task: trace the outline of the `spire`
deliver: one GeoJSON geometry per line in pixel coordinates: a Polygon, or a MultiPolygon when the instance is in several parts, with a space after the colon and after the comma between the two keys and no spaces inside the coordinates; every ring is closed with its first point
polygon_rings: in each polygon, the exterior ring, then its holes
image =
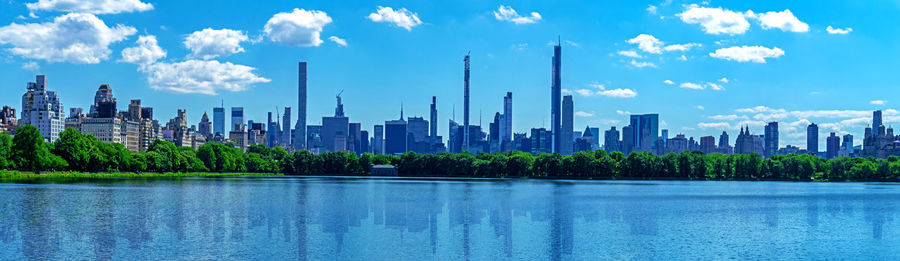
{"type": "Polygon", "coordinates": [[[403,106],[403,102],[401,101],[400,119],[402,121],[404,118],[403,106]]]}

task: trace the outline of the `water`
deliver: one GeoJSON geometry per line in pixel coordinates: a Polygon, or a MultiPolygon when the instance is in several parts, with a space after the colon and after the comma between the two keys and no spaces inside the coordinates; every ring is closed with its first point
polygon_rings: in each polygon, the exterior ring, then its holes
{"type": "Polygon", "coordinates": [[[350,179],[335,178],[188,178],[144,180],[104,180],[99,182],[58,184],[0,184],[0,260],[55,259],[181,260],[185,259],[320,260],[579,260],[630,259],[676,260],[685,259],[843,259],[900,260],[900,221],[896,220],[900,191],[899,185],[876,183],[833,183],[632,181],[462,180],[350,179]]]}

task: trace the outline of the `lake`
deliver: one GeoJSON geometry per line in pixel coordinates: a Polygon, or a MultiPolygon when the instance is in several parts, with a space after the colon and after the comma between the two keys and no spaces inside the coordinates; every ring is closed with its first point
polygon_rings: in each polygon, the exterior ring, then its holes
{"type": "Polygon", "coordinates": [[[236,177],[232,178],[106,179],[89,182],[30,184],[0,183],[0,259],[127,260],[248,260],[570,260],[797,259],[841,259],[900,260],[900,220],[895,219],[900,211],[900,185],[885,183],[821,183],[690,181],[588,181],[356,178],[236,177]]]}

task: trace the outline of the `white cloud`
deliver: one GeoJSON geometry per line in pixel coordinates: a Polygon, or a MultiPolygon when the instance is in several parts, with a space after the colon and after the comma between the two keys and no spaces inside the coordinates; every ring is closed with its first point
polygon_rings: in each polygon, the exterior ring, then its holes
{"type": "Polygon", "coordinates": [[[631,65],[638,68],[650,67],[655,68],[657,67],[654,63],[650,62],[638,62],[635,60],[631,60],[630,62],[630,66],[631,65]]]}
{"type": "Polygon", "coordinates": [[[887,102],[883,100],[873,100],[869,102],[871,103],[869,104],[876,105],[883,105],[887,102]]]}
{"type": "Polygon", "coordinates": [[[587,89],[576,89],[574,92],[580,95],[585,96],[592,96],[594,93],[595,92],[587,89]]]}
{"type": "Polygon", "coordinates": [[[565,40],[564,42],[569,45],[575,47],[581,47],[579,46],[581,45],[576,42],[568,40],[565,40]]]}
{"type": "Polygon", "coordinates": [[[726,122],[718,122],[710,123],[702,122],[697,124],[697,126],[702,129],[719,129],[717,130],[724,129],[733,129],[732,125],[726,122]]]}
{"type": "Polygon", "coordinates": [[[669,45],[664,47],[663,50],[668,51],[687,51],[694,47],[698,47],[702,46],[701,44],[697,43],[689,43],[685,44],[677,44],[669,45]]]}
{"type": "MultiPolygon", "coordinates": [[[[32,3],[26,3],[26,7],[31,11],[54,11],[72,13],[112,14],[128,12],[139,12],[153,10],[153,5],[148,3],[144,3],[139,0],[39,0],[38,2],[32,3]]],[[[32,12],[31,16],[34,16],[32,12]]]]}
{"type": "Polygon", "coordinates": [[[496,19],[502,21],[507,21],[512,22],[516,24],[530,24],[535,23],[541,20],[542,18],[540,14],[536,12],[531,12],[529,16],[522,16],[517,13],[514,9],[509,6],[500,5],[496,11],[493,11],[493,14],[496,19]]]}
{"type": "Polygon", "coordinates": [[[638,44],[638,48],[644,52],[657,54],[661,53],[661,49],[663,43],[655,37],[651,35],[647,34],[641,34],[631,39],[628,39],[626,42],[633,44],[638,44]]]}
{"type": "Polygon", "coordinates": [[[724,77],[718,80],[718,81],[722,83],[728,83],[729,81],[730,80],[724,77]]]}
{"type": "Polygon", "coordinates": [[[739,116],[735,114],[731,114],[729,115],[717,115],[709,116],[710,119],[717,120],[731,120],[731,121],[739,119],[749,119],[746,115],[739,116]]]}
{"type": "Polygon", "coordinates": [[[118,61],[143,65],[151,64],[162,58],[166,57],[167,52],[158,46],[156,37],[152,35],[148,35],[144,36],[140,36],[136,42],[137,46],[126,48],[121,51],[122,58],[118,61]]]}
{"type": "Polygon", "coordinates": [[[37,62],[31,61],[30,61],[22,64],[21,68],[24,70],[27,70],[32,72],[36,72],[40,70],[40,66],[37,62]]]}
{"type": "Polygon", "coordinates": [[[619,115],[629,115],[632,113],[628,111],[618,110],[615,112],[619,115]]]}
{"type": "Polygon", "coordinates": [[[315,46],[319,46],[323,41],[319,38],[324,26],[332,22],[332,20],[325,12],[314,10],[306,11],[308,10],[295,8],[291,13],[284,12],[278,13],[269,19],[264,27],[264,33],[271,41],[290,46],[302,46],[306,47],[315,46]]]}
{"type": "Polygon", "coordinates": [[[699,90],[706,89],[704,88],[706,87],[701,84],[692,83],[688,82],[686,82],[681,84],[678,86],[682,88],[699,90]]]}
{"type": "Polygon", "coordinates": [[[755,113],[774,112],[785,112],[785,110],[783,109],[775,109],[765,106],[754,106],[756,107],[736,109],[736,112],[749,113],[755,113]]]}
{"type": "Polygon", "coordinates": [[[698,104],[697,109],[701,110],[705,110],[705,107],[701,105],[699,105],[698,104]]]}
{"type": "Polygon", "coordinates": [[[54,18],[53,22],[20,24],[13,23],[6,26],[0,27],[0,44],[13,46],[7,49],[10,53],[31,59],[37,59],[52,62],[67,62],[81,64],[95,64],[108,59],[111,52],[109,45],[123,40],[136,33],[136,29],[129,26],[120,25],[110,28],[101,20],[92,14],[78,13],[72,13],[54,18]]]}
{"type": "Polygon", "coordinates": [[[628,51],[617,51],[618,55],[635,58],[644,58],[640,55],[635,51],[631,50],[626,50],[628,51]]]}
{"type": "Polygon", "coordinates": [[[417,14],[410,11],[405,8],[402,8],[395,10],[390,7],[377,6],[377,13],[371,13],[366,17],[373,22],[387,22],[392,23],[397,26],[411,31],[412,28],[421,24],[422,23],[417,14]]]}
{"type": "Polygon", "coordinates": [[[190,57],[195,57],[205,59],[210,59],[221,56],[227,56],[233,54],[244,52],[241,43],[249,40],[249,37],[243,32],[238,30],[224,29],[215,30],[211,28],[207,28],[200,31],[196,31],[187,36],[183,43],[187,49],[191,50],[190,57]]]}
{"type": "Polygon", "coordinates": [[[763,29],[777,28],[787,32],[809,32],[809,25],[801,21],[789,10],[785,10],[780,12],[768,12],[760,14],[757,16],[763,29]]]}
{"type": "Polygon", "coordinates": [[[341,46],[346,47],[347,45],[347,43],[345,39],[340,38],[336,36],[330,36],[328,39],[333,42],[341,46]]]}
{"type": "Polygon", "coordinates": [[[745,62],[766,63],[766,58],[777,58],[785,54],[783,50],[777,47],[771,48],[760,46],[736,46],[732,47],[718,49],[713,53],[708,54],[714,58],[722,59],[740,62],[745,62]]]}
{"type": "Polygon", "coordinates": [[[662,82],[668,85],[674,85],[675,83],[673,81],[669,80],[665,80],[662,82]]]}
{"type": "Polygon", "coordinates": [[[571,90],[563,88],[562,90],[561,88],[561,93],[563,94],[570,95],[574,93],[571,90]]]}
{"type": "Polygon", "coordinates": [[[682,61],[687,61],[687,57],[685,55],[681,55],[678,59],[682,61]]]}
{"type": "Polygon", "coordinates": [[[658,10],[657,6],[652,5],[648,5],[648,8],[647,6],[646,11],[650,14],[657,14],[657,10],[658,10]]]}
{"type": "Polygon", "coordinates": [[[720,91],[725,89],[724,87],[718,84],[712,83],[706,83],[706,86],[712,89],[713,90],[720,91]]]}
{"type": "Polygon", "coordinates": [[[853,29],[849,27],[841,29],[842,28],[833,28],[833,27],[829,25],[826,29],[826,31],[830,34],[847,34],[853,31],[853,29]]]}
{"type": "MultiPolygon", "coordinates": [[[[677,14],[684,23],[691,24],[700,24],[704,29],[707,34],[726,34],[733,35],[745,33],[749,28],[750,24],[746,18],[746,14],[725,9],[719,8],[701,7],[695,4],[689,6],[683,13],[677,14]]],[[[752,11],[748,11],[748,14],[752,14],[752,11]]]]}
{"type": "Polygon", "coordinates": [[[233,64],[229,62],[221,63],[215,60],[188,60],[177,63],[168,63],[162,62],[149,65],[142,69],[147,75],[150,88],[181,93],[196,93],[210,95],[215,95],[220,91],[228,91],[233,92],[244,91],[254,84],[270,82],[272,80],[258,76],[253,72],[255,68],[247,66],[233,64]]]}
{"type": "Polygon", "coordinates": [[[631,89],[625,88],[617,88],[619,89],[602,90],[597,92],[598,95],[616,98],[632,98],[637,96],[638,94],[637,92],[631,89]]]}
{"type": "Polygon", "coordinates": [[[590,117],[594,116],[594,113],[591,113],[582,111],[578,111],[574,113],[575,116],[582,117],[590,117]]]}

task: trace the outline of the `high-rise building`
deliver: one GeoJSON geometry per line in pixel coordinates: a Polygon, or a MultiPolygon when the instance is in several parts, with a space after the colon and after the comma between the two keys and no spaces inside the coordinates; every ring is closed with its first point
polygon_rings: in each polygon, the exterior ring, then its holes
{"type": "Polygon", "coordinates": [[[139,122],[141,119],[141,100],[139,99],[132,99],[128,107],[128,115],[127,119],[131,121],[139,122]]]}
{"type": "Polygon", "coordinates": [[[56,92],[47,90],[47,77],[44,75],[36,75],[36,82],[29,82],[27,85],[27,91],[22,97],[22,117],[19,124],[21,126],[26,124],[35,126],[39,130],[46,141],[53,142],[59,137],[59,133],[63,131],[65,115],[63,106],[56,92]]]}
{"type": "Polygon", "coordinates": [[[552,57],[551,94],[551,131],[553,136],[552,141],[553,152],[560,152],[562,147],[561,140],[562,140],[561,133],[562,133],[561,126],[562,117],[561,112],[561,44],[559,43],[554,46],[554,53],[552,57]]]}
{"type": "Polygon", "coordinates": [[[403,112],[401,107],[400,119],[396,120],[386,121],[384,126],[385,130],[384,145],[384,154],[393,155],[398,155],[407,151],[408,134],[407,127],[407,122],[403,120],[403,112]]]}
{"type": "Polygon", "coordinates": [[[169,121],[163,129],[163,139],[172,142],[177,146],[181,147],[182,146],[191,147],[193,143],[192,137],[192,132],[187,122],[186,110],[180,109],[177,112],[177,116],[169,121]]]}
{"type": "Polygon", "coordinates": [[[438,143],[437,128],[437,119],[436,96],[432,96],[432,102],[430,108],[430,118],[429,137],[429,143],[430,147],[434,147],[438,143]]]}
{"type": "Polygon", "coordinates": [[[463,131],[464,133],[463,127],[456,122],[452,119],[450,119],[448,125],[449,126],[448,133],[448,152],[457,153],[461,152],[463,149],[463,131]]]}
{"type": "Polygon", "coordinates": [[[632,129],[632,141],[630,151],[653,151],[653,147],[658,139],[658,114],[645,114],[641,115],[630,115],[630,125],[632,129]]]}
{"type": "Polygon", "coordinates": [[[634,127],[630,125],[623,127],[621,132],[622,134],[622,139],[620,143],[620,151],[624,153],[627,156],[633,151],[635,146],[634,141],[634,127]]]}
{"type": "Polygon", "coordinates": [[[507,92],[506,96],[504,96],[503,103],[503,115],[501,129],[501,135],[502,133],[501,141],[509,142],[513,139],[512,135],[513,131],[512,124],[512,92],[507,92]]]}
{"type": "Polygon", "coordinates": [[[818,126],[814,123],[812,123],[808,125],[807,132],[807,151],[810,155],[814,155],[814,156],[818,155],[818,126]]]}
{"type": "Polygon", "coordinates": [[[383,142],[384,136],[384,126],[382,125],[375,125],[374,128],[374,134],[373,141],[374,139],[373,149],[373,153],[376,154],[384,154],[383,146],[384,144],[384,140],[383,142]]]}
{"type": "Polygon", "coordinates": [[[669,139],[668,130],[669,129],[662,129],[661,131],[661,135],[659,138],[660,141],[662,141],[661,144],[664,148],[667,146],[667,140],[669,139]]]}
{"type": "Polygon", "coordinates": [[[604,138],[604,149],[606,152],[621,151],[620,146],[619,136],[620,136],[619,132],[614,125],[610,130],[605,131],[604,138]]]}
{"type": "Polygon", "coordinates": [[[875,110],[877,111],[873,111],[873,126],[871,126],[875,129],[879,129],[878,128],[883,125],[882,116],[882,111],[880,110],[875,110]]]}
{"type": "Polygon", "coordinates": [[[364,130],[361,130],[359,136],[360,144],[360,148],[358,152],[358,153],[362,154],[363,153],[371,153],[370,142],[369,135],[368,131],[364,130]]]}
{"type": "Polygon", "coordinates": [[[764,135],[765,147],[765,154],[762,156],[769,157],[776,155],[779,148],[779,137],[778,122],[769,122],[765,127],[764,135]]]}
{"type": "Polygon", "coordinates": [[[571,95],[567,95],[563,97],[562,104],[562,108],[560,132],[559,139],[560,146],[558,152],[563,155],[572,155],[574,148],[574,140],[573,136],[574,128],[574,107],[573,100],[571,95]]]}
{"type": "Polygon", "coordinates": [[[231,110],[231,122],[232,130],[238,130],[242,129],[242,125],[243,126],[246,126],[246,122],[244,120],[244,108],[242,107],[232,107],[231,110]]]}
{"type": "MultiPolygon", "coordinates": [[[[298,97],[297,122],[295,126],[295,132],[293,146],[295,150],[307,149],[307,130],[306,126],[307,114],[307,62],[300,62],[298,72],[298,97]]],[[[285,125],[289,125],[289,122],[284,122],[285,125]]]]}
{"type": "Polygon", "coordinates": [[[277,146],[282,146],[279,139],[281,136],[280,125],[276,118],[273,118],[273,113],[268,111],[267,116],[267,130],[268,128],[266,139],[267,143],[266,146],[270,148],[277,146]]]}
{"type": "Polygon", "coordinates": [[[223,107],[214,107],[213,109],[214,113],[213,118],[213,129],[214,135],[219,135],[223,136],[226,134],[225,131],[225,108],[223,107]]]}
{"type": "Polygon", "coordinates": [[[420,153],[426,153],[430,152],[430,144],[428,138],[428,131],[429,125],[428,121],[421,117],[408,117],[407,122],[407,131],[408,135],[407,148],[408,151],[414,151],[420,153]]]}
{"type": "Polygon", "coordinates": [[[469,102],[470,86],[470,56],[471,55],[467,54],[464,59],[464,120],[463,125],[462,146],[462,150],[469,150],[470,132],[469,134],[470,126],[469,116],[470,114],[469,102]]]}
{"type": "Polygon", "coordinates": [[[543,128],[531,128],[531,153],[536,155],[542,153],[552,153],[552,132],[543,128]]]}
{"type": "Polygon", "coordinates": [[[94,100],[94,104],[90,108],[90,117],[99,118],[110,118],[115,117],[117,112],[116,105],[116,100],[113,95],[113,91],[108,84],[101,84],[95,94],[94,100]]]}
{"type": "MultiPolygon", "coordinates": [[[[280,137],[278,138],[278,142],[282,147],[287,148],[292,148],[294,143],[299,141],[296,139],[291,139],[294,134],[291,130],[290,124],[291,120],[291,107],[285,107],[281,122],[283,122],[282,129],[280,132],[280,137]]],[[[277,129],[273,132],[279,132],[277,129]]]]}
{"type": "Polygon", "coordinates": [[[707,154],[717,152],[716,143],[715,137],[711,136],[704,136],[700,138],[700,150],[707,154]]]}
{"type": "Polygon", "coordinates": [[[831,132],[829,136],[826,139],[826,158],[828,159],[832,159],[837,157],[840,150],[840,145],[841,137],[837,136],[835,132],[831,132]]]}
{"type": "Polygon", "coordinates": [[[361,123],[349,123],[348,128],[348,136],[347,143],[348,141],[347,147],[349,152],[355,153],[359,155],[359,154],[363,153],[362,148],[361,123]]]}
{"type": "Polygon", "coordinates": [[[2,110],[0,110],[0,132],[8,132],[17,127],[18,123],[15,109],[9,106],[3,106],[2,110]]]}
{"type": "Polygon", "coordinates": [[[200,134],[204,136],[207,140],[211,139],[213,134],[211,128],[212,130],[212,124],[206,112],[205,111],[200,122],[198,125],[198,129],[200,134]]]}
{"type": "Polygon", "coordinates": [[[322,128],[320,134],[323,145],[324,152],[348,151],[349,127],[349,118],[343,116],[343,106],[341,102],[340,96],[337,96],[337,104],[334,117],[322,117],[322,128]]]}

